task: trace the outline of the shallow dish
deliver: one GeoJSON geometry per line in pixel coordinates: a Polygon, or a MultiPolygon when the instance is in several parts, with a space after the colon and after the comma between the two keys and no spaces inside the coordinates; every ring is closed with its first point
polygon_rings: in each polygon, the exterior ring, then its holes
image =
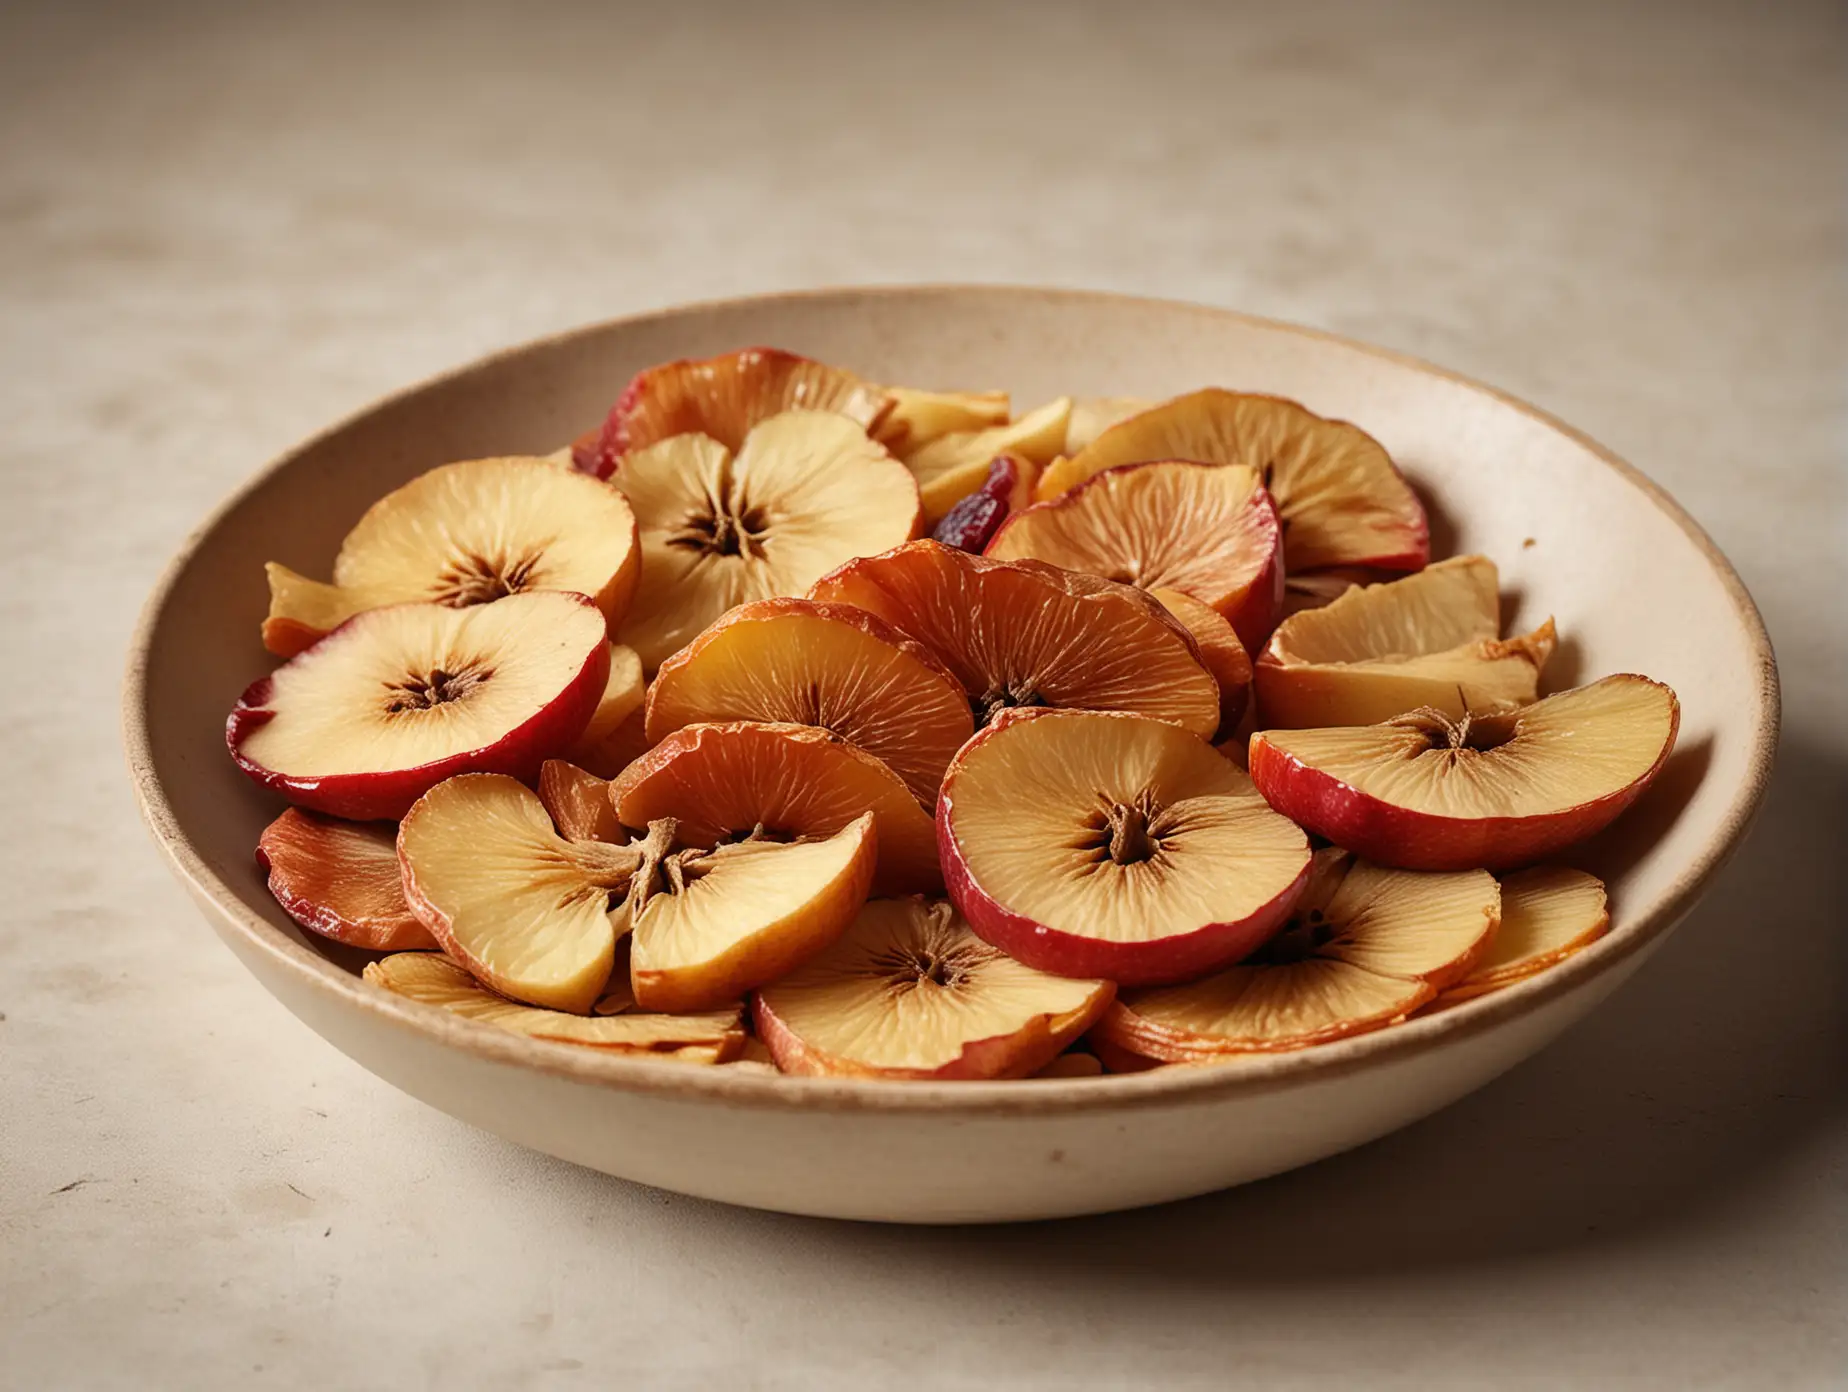
{"type": "Polygon", "coordinates": [[[1543,1047],[1632,973],[1695,901],[1745,832],[1769,777],[1779,719],[1775,663],[1760,618],[1734,571],[1692,520],[1642,474],[1574,431],[1517,401],[1426,364],[1318,332],[1186,304],[1071,292],[972,287],[856,290],[734,300],[623,319],[512,350],[387,399],[282,456],[218,510],[185,545],[150,598],[130,656],[124,711],[131,777],[155,839],[215,930],[266,988],[315,1031],[389,1083],[472,1124],[571,1161],[679,1192],[796,1213],[915,1222],[1016,1220],[1103,1211],[1175,1199],[1258,1178],[1368,1141],[1446,1105],[1543,1047]],[[1613,931],[1564,965],[1503,992],[1387,1030],[1296,1053],[1105,1079],[969,1084],[900,1084],[805,1079],[628,1059],[513,1036],[371,988],[356,975],[364,955],[305,937],[268,896],[252,848],[280,804],[247,781],[224,754],[222,723],[240,689],[271,664],[256,637],[266,606],[264,560],[322,574],[345,530],[375,498],[423,469],[457,458],[550,451],[599,419],[631,373],[652,362],[763,343],[791,348],[884,380],[943,387],[1006,387],[1025,405],[1060,393],[1159,397],[1207,384],[1282,394],[1361,425],[1384,442],[1430,506],[1435,555],[1481,550],[1499,562],[1516,632],[1551,612],[1565,638],[1548,686],[1634,670],[1670,682],[1684,703],[1680,748],[1633,811],[1574,859],[1611,882],[1613,931]]]}

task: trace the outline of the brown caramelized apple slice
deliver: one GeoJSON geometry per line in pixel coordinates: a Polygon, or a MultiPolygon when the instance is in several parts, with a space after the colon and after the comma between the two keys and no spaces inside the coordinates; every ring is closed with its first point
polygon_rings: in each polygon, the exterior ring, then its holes
{"type": "Polygon", "coordinates": [[[936,654],[964,686],[980,724],[1010,706],[1053,706],[1126,711],[1169,720],[1203,737],[1213,734],[1220,719],[1220,689],[1185,629],[1158,603],[1136,588],[1034,562],[1005,562],[971,555],[931,540],[920,540],[878,555],[849,561],[811,588],[810,598],[864,608],[936,654]]]}
{"type": "Polygon", "coordinates": [[[651,672],[725,612],[741,603],[800,592],[850,557],[884,549],[917,535],[919,500],[911,474],[849,418],[832,412],[803,410],[771,417],[753,426],[736,453],[719,439],[686,433],[624,455],[611,479],[630,500],[639,522],[644,564],[640,586],[621,636],[651,672]]]}
{"type": "Polygon", "coordinates": [[[946,902],[906,899],[868,901],[845,937],[806,966],[758,991],[753,1012],[757,1029],[784,1073],[937,1080],[1023,1077],[1041,1068],[1095,1020],[1115,990],[1107,980],[1072,980],[1029,969],[977,937],[946,902]]]}
{"type": "Polygon", "coordinates": [[[266,648],[283,657],[293,656],[356,614],[382,606],[425,601],[460,608],[527,591],[554,590],[589,595],[613,627],[626,613],[639,576],[640,554],[635,518],[623,496],[603,483],[558,468],[541,458],[511,457],[460,462],[433,469],[374,503],[346,538],[334,562],[332,585],[310,580],[274,562],[267,567],[272,601],[262,632],[266,648]]]}
{"type": "Polygon", "coordinates": [[[1190,984],[1126,993],[1094,1030],[1099,1042],[1147,1058],[1182,1063],[1232,1054],[1294,1050],[1380,1028],[1402,1019],[1467,974],[1494,937],[1501,912],[1498,885],[1487,872],[1423,873],[1379,868],[1331,847],[1316,853],[1315,874],[1285,929],[1248,961],[1190,984]]]}
{"type": "Polygon", "coordinates": [[[934,806],[938,785],[951,756],[974,730],[970,708],[960,683],[934,655],[864,610],[792,597],[747,603],[729,612],[661,667],[647,697],[647,738],[652,745],[686,725],[743,720],[810,725],[828,729],[885,763],[926,807],[934,806]]]}
{"type": "Polygon", "coordinates": [[[1479,555],[1441,561],[1402,579],[1350,589],[1323,607],[1298,612],[1277,627],[1255,670],[1262,721],[1276,729],[1373,724],[1427,706],[1459,721],[1467,712],[1490,713],[1534,701],[1541,671],[1556,643],[1551,619],[1527,635],[1500,640],[1498,578],[1494,563],[1479,555]]]}
{"type": "Polygon", "coordinates": [[[1479,866],[1496,870],[1529,864],[1599,831],[1627,808],[1657,775],[1673,748],[1679,721],[1679,704],[1670,688],[1641,676],[1623,673],[1506,713],[1454,720],[1430,709],[1369,726],[1259,732],[1250,745],[1250,776],[1271,805],[1300,825],[1375,862],[1410,869],[1455,870],[1479,866]]]}
{"type": "Polygon", "coordinates": [[[523,1005],[483,988],[463,969],[439,956],[425,953],[402,953],[367,964],[364,979],[396,994],[528,1037],[697,1064],[721,1064],[737,1056],[745,1044],[741,1006],[689,1014],[644,1013],[631,1010],[590,1017],[523,1005]]]}
{"type": "Polygon", "coordinates": [[[1134,462],[1181,459],[1211,464],[1241,464],[1256,470],[1271,495],[1284,525],[1286,561],[1290,574],[1332,566],[1366,566],[1389,570],[1417,570],[1429,559],[1428,526],[1422,506],[1381,445],[1354,425],[1323,418],[1291,400],[1212,388],[1182,396],[1111,426],[1075,456],[1049,467],[1041,477],[1039,498],[1048,499],[1107,469],[1134,462]]]}
{"type": "Polygon", "coordinates": [[[271,893],[297,923],[327,938],[367,950],[393,951],[435,948],[436,942],[412,912],[403,894],[393,827],[348,822],[291,807],[264,830],[257,848],[258,865],[266,872],[271,893]]]}

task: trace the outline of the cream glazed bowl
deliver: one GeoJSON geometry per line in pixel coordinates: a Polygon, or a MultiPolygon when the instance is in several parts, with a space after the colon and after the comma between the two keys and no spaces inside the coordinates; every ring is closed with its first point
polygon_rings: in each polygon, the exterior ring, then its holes
{"type": "Polygon", "coordinates": [[[1449,1104],[1535,1052],[1597,1005],[1639,966],[1699,897],[1748,828],[1771,771],[1778,721],[1777,671],[1762,622],[1737,576],[1697,525],[1643,474],[1559,422],[1495,391],[1405,357],[1318,332],[1182,303],[997,286],[840,290],[735,300],[625,318],[511,350],[382,401],[282,456],[221,507],[182,548],[149,601],[130,656],[124,709],[131,778],[154,836],[210,924],[262,984],[313,1030],[390,1084],[465,1121],[560,1158],[682,1193],[793,1213],[903,1222],[1008,1221],[1090,1213],[1178,1199],[1265,1176],[1365,1143],[1449,1104]],[[258,643],[268,559],[321,575],[348,527],[375,498],[425,469],[454,459],[550,451],[600,419],[629,376],[655,361],[770,343],[852,368],[874,379],[936,387],[1009,388],[1019,404],[1063,394],[1162,397],[1208,384],[1279,394],[1360,425],[1385,443],[1431,509],[1434,555],[1483,551],[1502,566],[1507,620],[1519,630],[1552,613],[1564,638],[1549,686],[1634,670],[1671,683],[1682,700],[1681,740],[1672,760],[1636,808],[1573,858],[1610,882],[1613,930],[1588,950],[1525,983],[1401,1026],[1297,1052],[1117,1077],[996,1083],[885,1083],[788,1077],[629,1058],[515,1036],[387,993],[359,979],[365,954],[308,938],[268,895],[253,847],[281,804],[248,781],[225,754],[222,726],[239,691],[273,664],[258,643]]]}

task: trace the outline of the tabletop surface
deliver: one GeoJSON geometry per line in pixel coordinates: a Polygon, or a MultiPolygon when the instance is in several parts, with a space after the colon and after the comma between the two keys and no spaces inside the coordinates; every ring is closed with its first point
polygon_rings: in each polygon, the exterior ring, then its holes
{"type": "Polygon", "coordinates": [[[175,2],[0,9],[0,644],[0,726],[12,737],[0,877],[0,1387],[531,1387],[1818,1386],[1844,1371],[1844,581],[1844,155],[1848,150],[1841,18],[1833,5],[913,5],[220,5],[175,2]],[[1785,674],[1786,741],[1761,822],[1714,891],[1635,981],[1552,1049],[1456,1107],[1364,1150],[1249,1188],[1146,1212],[1012,1229],[906,1230],[766,1216],[646,1190],[518,1149],[417,1104],[354,1066],[272,1002],[204,928],[139,827],[122,770],[115,694],[134,615],[164,561],[204,512],[270,455],[379,394],[495,348],[586,321],[691,299],[815,285],[938,280],[1051,283],[1188,298],[1306,322],[1420,354],[1539,402],[1636,462],[1683,501],[1734,561],[1765,612],[1785,674]]]}

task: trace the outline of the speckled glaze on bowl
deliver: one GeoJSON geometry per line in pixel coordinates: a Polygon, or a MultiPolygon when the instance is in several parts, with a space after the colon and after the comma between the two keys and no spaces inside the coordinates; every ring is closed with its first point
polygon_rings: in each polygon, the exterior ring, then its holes
{"type": "Polygon", "coordinates": [[[983,286],[835,291],[726,301],[618,320],[509,351],[385,400],[275,460],[192,536],[151,596],[130,657],[124,713],[131,776],[151,831],[209,922],[260,982],[311,1028],[389,1083],[468,1122],[559,1157],[675,1191],[793,1213],[907,1222],[1003,1221],[1089,1213],[1182,1198],[1275,1173],[1369,1141],[1448,1104],[1535,1052],[1591,1009],[1637,968],[1694,902],[1744,834],[1770,774],[1779,716],[1775,664],[1760,618],[1734,571],[1684,511],[1635,469],[1536,409],[1424,363],[1317,332],[1187,304],[1058,291],[983,286]],[[891,1084],[778,1077],[628,1059],[513,1036],[371,988],[356,975],[364,955],[306,939],[267,895],[252,848],[281,805],[238,773],[223,749],[222,724],[239,690],[271,664],[258,643],[266,559],[322,575],[346,529],[376,497],[426,468],[457,458],[550,451],[598,420],[631,374],[650,362],[770,343],[850,366],[875,379],[937,387],[1008,388],[1023,407],[1056,394],[1163,396],[1208,384],[1277,393],[1361,425],[1385,443],[1431,507],[1435,554],[1484,551],[1501,564],[1508,620],[1518,631],[1550,612],[1565,636],[1549,686],[1632,669],[1670,682],[1684,703],[1680,747],[1658,782],[1627,816],[1575,859],[1611,881],[1614,929],[1597,945],[1530,982],[1397,1028],[1295,1053],[1113,1078],[990,1084],[891,1084]]]}

